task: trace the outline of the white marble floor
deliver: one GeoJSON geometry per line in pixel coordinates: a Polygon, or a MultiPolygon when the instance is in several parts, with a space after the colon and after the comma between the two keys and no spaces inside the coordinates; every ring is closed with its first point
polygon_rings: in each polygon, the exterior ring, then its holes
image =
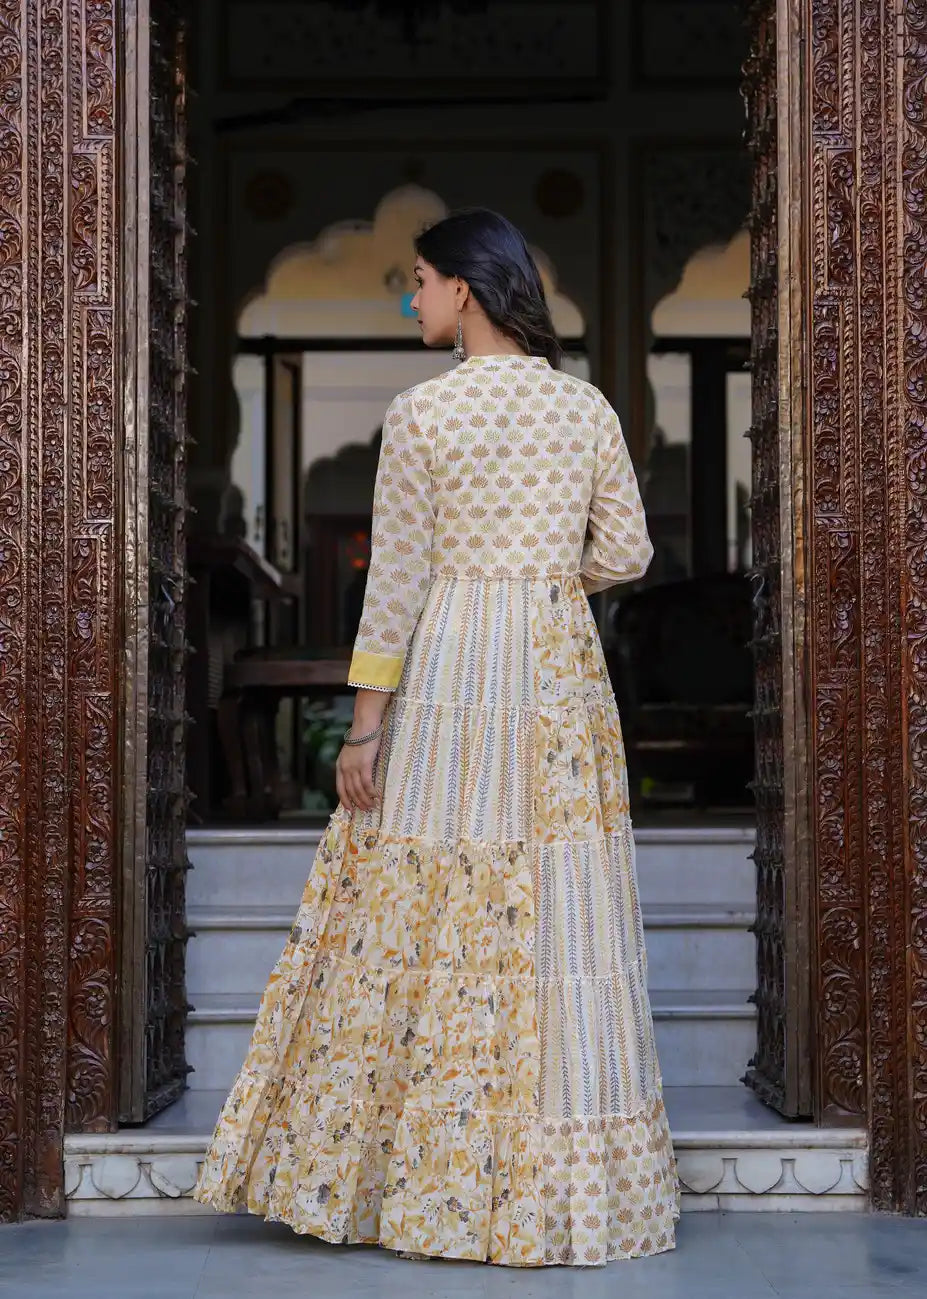
{"type": "Polygon", "coordinates": [[[922,1299],[927,1292],[927,1222],[860,1214],[705,1214],[683,1215],[676,1251],[649,1259],[614,1263],[603,1269],[510,1270],[466,1263],[408,1261],[376,1248],[329,1246],[250,1217],[79,1219],[58,1223],[34,1223],[0,1228],[0,1294],[23,1299],[313,1299],[535,1299],[743,1299],[922,1299]]]}

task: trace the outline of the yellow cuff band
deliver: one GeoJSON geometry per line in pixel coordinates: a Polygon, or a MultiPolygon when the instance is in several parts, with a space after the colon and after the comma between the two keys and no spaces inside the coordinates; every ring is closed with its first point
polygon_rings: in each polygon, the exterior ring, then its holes
{"type": "Polygon", "coordinates": [[[348,679],[351,684],[390,689],[395,689],[401,678],[405,657],[386,656],[362,651],[355,651],[351,661],[348,679]]]}

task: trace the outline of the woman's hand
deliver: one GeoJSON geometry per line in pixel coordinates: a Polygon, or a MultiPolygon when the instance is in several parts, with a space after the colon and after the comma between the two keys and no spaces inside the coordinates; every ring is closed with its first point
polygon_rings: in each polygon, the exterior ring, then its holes
{"type": "MultiPolygon", "coordinates": [[[[362,745],[343,745],[336,764],[336,787],[341,804],[350,812],[371,810],[378,800],[374,779],[374,768],[382,737],[378,733],[375,738],[362,745]]],[[[351,731],[352,735],[359,737],[380,731],[390,696],[385,692],[359,687],[356,698],[351,731]]]]}
{"type": "Polygon", "coordinates": [[[367,812],[377,803],[377,795],[373,775],[376,758],[379,750],[381,737],[377,737],[365,744],[356,746],[343,745],[336,763],[336,786],[340,801],[349,812],[359,809],[367,812]]]}

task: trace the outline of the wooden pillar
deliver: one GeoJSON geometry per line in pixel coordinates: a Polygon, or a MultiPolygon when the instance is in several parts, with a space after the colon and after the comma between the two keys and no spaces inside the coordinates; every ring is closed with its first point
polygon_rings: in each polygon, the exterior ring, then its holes
{"type": "Polygon", "coordinates": [[[822,1122],[869,1121],[871,1193],[875,1207],[927,1214],[927,9],[922,0],[778,0],[779,44],[794,72],[781,120],[795,150],[789,218],[802,249],[797,278],[779,288],[792,299],[785,326],[800,349],[800,374],[792,374],[791,423],[785,430],[803,446],[802,495],[793,520],[797,599],[803,610],[797,651],[807,706],[814,969],[815,1111],[822,1122]]]}
{"type": "Polygon", "coordinates": [[[116,0],[0,0],[0,1221],[63,1211],[62,1146],[64,1127],[106,1128],[113,1117],[113,889],[117,638],[120,634],[115,543],[117,449],[115,421],[118,251],[116,128],[116,0]]]}

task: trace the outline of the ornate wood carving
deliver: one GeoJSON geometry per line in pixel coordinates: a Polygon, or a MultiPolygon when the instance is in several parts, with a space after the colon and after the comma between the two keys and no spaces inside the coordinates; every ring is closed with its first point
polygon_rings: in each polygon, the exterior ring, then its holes
{"type": "Polygon", "coordinates": [[[117,212],[115,202],[115,3],[74,3],[68,15],[68,64],[70,85],[83,91],[70,99],[70,120],[66,126],[73,150],[70,162],[70,309],[68,319],[70,417],[69,496],[69,583],[67,612],[69,677],[68,721],[72,751],[81,754],[80,795],[70,799],[71,845],[66,1127],[84,1130],[110,1128],[114,1119],[114,832],[117,618],[114,543],[116,500],[115,459],[115,248],[117,212]]]}
{"type": "MultiPolygon", "coordinates": [[[[927,627],[927,545],[924,519],[927,473],[927,207],[927,11],[919,0],[777,0],[778,157],[772,163],[757,155],[757,192],[772,173],[779,187],[778,323],[787,333],[779,342],[779,514],[791,543],[781,556],[791,632],[783,637],[783,703],[788,703],[788,653],[797,666],[793,718],[809,717],[806,729],[785,727],[784,769],[793,749],[806,754],[807,780],[785,780],[785,864],[804,855],[800,788],[809,791],[813,888],[805,912],[815,917],[814,988],[815,1115],[825,1123],[869,1121],[872,1195],[877,1207],[927,1213],[927,836],[927,783],[924,637],[927,627]]],[[[789,952],[766,951],[766,920],[774,939],[789,908],[789,869],[770,893],[764,885],[764,818],[759,817],[760,1053],[749,1081],[777,1105],[782,1100],[770,1078],[789,1069],[790,1011],[764,1062],[764,1044],[781,992],[786,1009],[797,988],[789,976],[789,952]]],[[[755,241],[755,350],[762,356],[762,268],[768,261],[755,241]]],[[[754,132],[769,102],[754,64],[748,76],[754,132]]],[[[758,479],[764,478],[762,435],[756,439],[758,479]]],[[[765,410],[760,386],[757,403],[758,430],[765,410]]],[[[755,509],[754,526],[762,535],[762,512],[755,509]]]]}
{"type": "Polygon", "coordinates": [[[809,380],[807,555],[809,598],[808,681],[815,726],[811,737],[817,932],[817,1111],[824,1121],[869,1119],[872,1196],[877,1208],[927,1212],[927,907],[924,637],[927,601],[924,504],[927,467],[927,210],[923,204],[927,178],[927,13],[922,0],[802,0],[809,97],[793,100],[794,115],[806,114],[809,380]]]}
{"type": "Polygon", "coordinates": [[[65,1116],[86,1126],[107,1125],[112,1114],[114,656],[113,299],[116,218],[113,189],[114,101],[114,4],[109,0],[0,0],[0,657],[0,1219],[59,1213],[62,1205],[61,1141],[65,1116]]]}
{"type": "Polygon", "coordinates": [[[131,398],[127,401],[126,448],[132,463],[133,518],[126,520],[125,601],[147,612],[127,621],[130,667],[126,681],[123,864],[120,1118],[141,1122],[174,1100],[185,1087],[187,1068],[184,1054],[186,917],[185,894],[187,812],[185,679],[186,657],[186,350],[188,226],[186,218],[185,21],[182,0],[156,0],[142,5],[126,51],[127,77],[137,99],[138,121],[127,125],[126,155],[129,186],[127,237],[136,265],[134,286],[127,286],[127,318],[138,303],[125,344],[131,398]],[[147,155],[147,170],[138,161],[147,155]]]}
{"type": "MultiPolygon", "coordinates": [[[[900,152],[902,179],[900,229],[895,232],[902,252],[901,297],[894,323],[894,342],[900,346],[901,386],[897,391],[899,428],[904,432],[900,455],[894,465],[897,485],[905,500],[903,547],[906,603],[900,632],[905,652],[903,667],[908,735],[903,759],[909,774],[907,805],[900,810],[908,829],[906,860],[908,918],[905,927],[908,985],[911,1104],[908,1166],[899,1170],[906,1206],[927,1215],[927,653],[927,367],[927,63],[927,8],[922,0],[904,0],[902,57],[899,70],[902,114],[895,143],[900,152]]],[[[880,1176],[885,1157],[881,1151],[875,1167],[880,1176]]]]}
{"type": "Polygon", "coordinates": [[[783,658],[781,532],[782,528],[780,410],[779,320],[781,272],[779,252],[779,121],[777,87],[777,22],[774,2],[759,0],[750,8],[751,52],[745,67],[744,90],[749,123],[748,143],[754,166],[751,217],[751,282],[753,423],[750,432],[753,453],[751,514],[753,543],[755,700],[753,712],[756,741],[755,767],[757,915],[757,1048],[744,1080],[768,1103],[788,1114],[800,1113],[807,1103],[796,1087],[793,1051],[796,1024],[790,1022],[786,971],[796,963],[798,930],[789,924],[787,901],[793,886],[788,876],[785,846],[786,788],[783,701],[785,666],[783,658]]]}
{"type": "Polygon", "coordinates": [[[23,975],[25,966],[25,868],[26,846],[25,805],[26,740],[25,715],[27,645],[26,640],[26,456],[24,447],[26,230],[22,164],[26,148],[23,94],[25,33],[19,0],[0,0],[0,611],[0,633],[3,670],[0,674],[0,1026],[0,1219],[9,1220],[18,1214],[24,1194],[26,1152],[35,1135],[25,1130],[25,1079],[21,1065],[20,1044],[27,1012],[23,975]]]}
{"type": "MultiPolygon", "coordinates": [[[[867,613],[884,627],[884,597],[871,582],[886,561],[884,466],[878,444],[885,433],[878,371],[884,363],[883,340],[871,330],[882,304],[883,247],[870,243],[881,218],[881,167],[869,165],[870,190],[862,205],[855,138],[864,72],[857,60],[855,14],[842,0],[815,0],[812,7],[810,152],[807,181],[810,192],[810,328],[809,561],[815,597],[811,640],[817,908],[819,1112],[824,1121],[865,1115],[866,994],[863,965],[866,903],[861,866],[867,838],[885,836],[888,811],[871,782],[867,793],[876,798],[876,823],[868,824],[858,795],[862,778],[864,693],[881,713],[878,696],[884,693],[884,638],[862,640],[862,621],[867,613]],[[857,233],[870,241],[865,264],[857,261],[857,233]],[[867,595],[860,601],[860,582],[866,576],[867,595]],[[857,303],[861,309],[859,335],[855,334],[857,303]],[[856,423],[860,417],[873,421],[867,428],[856,423]],[[862,463],[855,443],[860,434],[862,463]],[[873,673],[865,686],[862,673],[873,673]]],[[[881,108],[878,121],[868,123],[879,149],[883,145],[881,108]]],[[[865,742],[874,740],[875,716],[867,720],[865,742]]],[[[874,1042],[882,1030],[873,1024],[874,1042]]]]}

